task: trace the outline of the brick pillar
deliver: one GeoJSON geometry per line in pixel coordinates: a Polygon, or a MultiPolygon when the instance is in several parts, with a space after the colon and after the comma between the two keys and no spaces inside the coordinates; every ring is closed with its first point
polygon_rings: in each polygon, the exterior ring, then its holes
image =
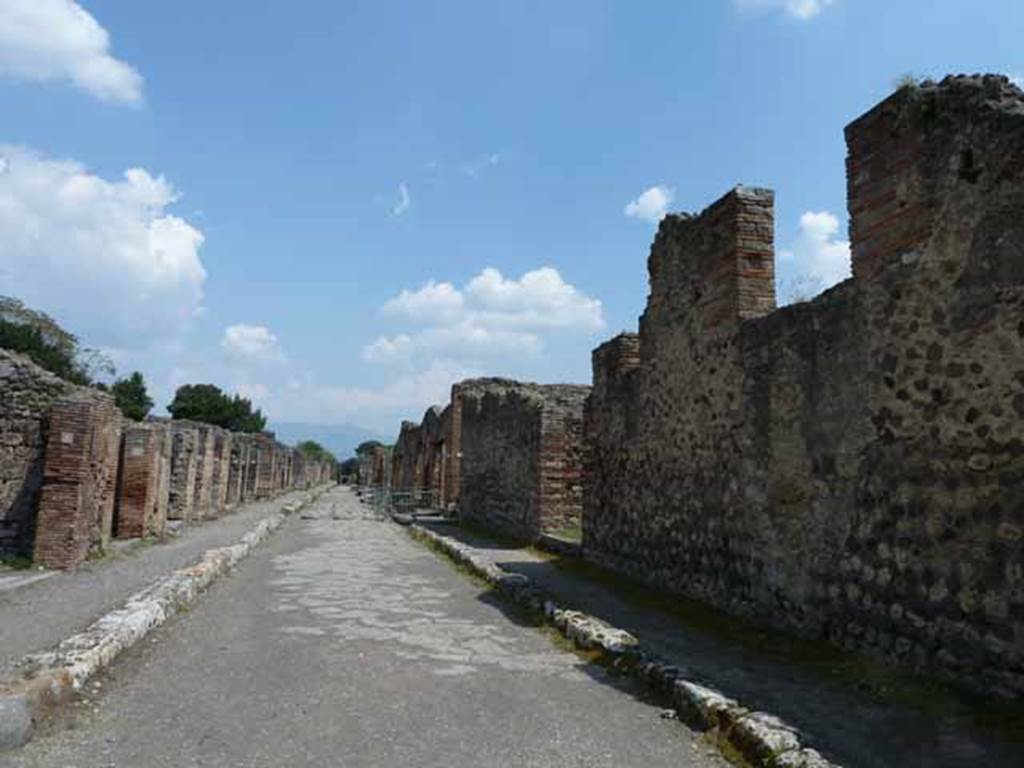
{"type": "Polygon", "coordinates": [[[146,536],[158,536],[163,533],[166,521],[168,484],[166,479],[169,454],[169,426],[160,423],[144,424],[129,423],[124,430],[121,454],[121,464],[115,534],[118,538],[136,538],[146,536]]]}
{"type": "Polygon", "coordinates": [[[37,518],[34,558],[36,563],[53,568],[70,568],[84,561],[91,546],[106,548],[109,543],[115,501],[122,418],[111,397],[98,392],[80,391],[56,400],[51,410],[50,425],[43,470],[43,484],[37,518]]]}

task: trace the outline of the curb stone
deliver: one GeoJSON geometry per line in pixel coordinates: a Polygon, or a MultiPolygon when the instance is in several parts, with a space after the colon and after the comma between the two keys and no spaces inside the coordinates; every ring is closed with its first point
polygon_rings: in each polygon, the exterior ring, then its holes
{"type": "Polygon", "coordinates": [[[31,740],[37,723],[50,708],[66,701],[99,671],[111,664],[118,655],[143,639],[154,629],[194,602],[211,583],[226,573],[247,556],[291,515],[318,499],[327,487],[312,490],[305,499],[284,504],[281,509],[260,521],[234,545],[207,550],[195,563],[161,578],[129,597],[121,607],[106,614],[81,632],[64,640],[52,651],[27,656],[24,661],[25,675],[23,680],[0,690],[0,751],[19,747],[31,740]]]}
{"type": "Polygon", "coordinates": [[[520,604],[539,612],[567,638],[584,650],[599,649],[610,657],[614,668],[627,672],[658,693],[670,696],[680,719],[708,731],[713,730],[758,768],[840,768],[815,750],[802,746],[798,730],[773,715],[748,709],[717,691],[684,678],[684,671],[643,650],[638,638],[599,619],[579,611],[563,609],[549,599],[523,574],[510,572],[481,556],[471,547],[413,523],[408,529],[413,537],[431,544],[520,604]]]}

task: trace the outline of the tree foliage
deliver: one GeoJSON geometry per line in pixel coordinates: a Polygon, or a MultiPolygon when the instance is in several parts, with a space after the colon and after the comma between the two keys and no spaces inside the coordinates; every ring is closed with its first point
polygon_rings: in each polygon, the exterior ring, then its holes
{"type": "Polygon", "coordinates": [[[229,396],[213,384],[198,384],[179,387],[172,402],[167,407],[173,418],[193,420],[220,426],[233,431],[255,433],[263,431],[266,425],[266,419],[260,409],[253,409],[251,401],[238,395],[229,396]]]}
{"type": "Polygon", "coordinates": [[[117,380],[110,387],[110,391],[114,396],[117,405],[125,416],[137,421],[142,421],[147,416],[154,404],[148,393],[143,376],[137,370],[128,377],[117,380]]]}
{"type": "Polygon", "coordinates": [[[100,377],[112,377],[115,369],[108,357],[98,350],[81,347],[78,338],[64,329],[46,313],[28,308],[18,299],[0,295],[0,347],[25,355],[39,366],[72,383],[83,385],[95,384],[100,377]]]}
{"type": "Polygon", "coordinates": [[[356,454],[359,455],[372,452],[378,448],[384,447],[380,441],[374,440],[369,440],[361,443],[356,449],[356,454]]]}
{"type": "Polygon", "coordinates": [[[306,440],[297,444],[296,448],[301,452],[314,459],[335,461],[335,457],[332,453],[317,442],[312,440],[306,440]]]}
{"type": "Polygon", "coordinates": [[[359,462],[358,458],[352,457],[341,463],[340,468],[340,474],[344,477],[355,477],[358,473],[359,462]]]}

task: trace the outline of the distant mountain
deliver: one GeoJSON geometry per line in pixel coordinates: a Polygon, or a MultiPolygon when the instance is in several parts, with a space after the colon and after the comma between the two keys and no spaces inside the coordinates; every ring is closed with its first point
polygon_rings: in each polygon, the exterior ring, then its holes
{"type": "Polygon", "coordinates": [[[337,459],[343,460],[353,455],[357,446],[364,441],[373,440],[387,441],[384,437],[369,430],[353,425],[330,425],[287,422],[270,422],[267,428],[275,433],[278,440],[289,445],[293,445],[304,440],[314,440],[333,453],[337,459]]]}

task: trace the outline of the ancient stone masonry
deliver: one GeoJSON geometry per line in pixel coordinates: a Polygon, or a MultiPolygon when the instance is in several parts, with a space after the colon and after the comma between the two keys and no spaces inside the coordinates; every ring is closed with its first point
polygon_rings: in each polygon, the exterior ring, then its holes
{"type": "Polygon", "coordinates": [[[117,538],[132,538],[163,535],[168,513],[171,449],[171,430],[168,422],[140,423],[126,422],[123,433],[121,452],[121,465],[114,531],[117,538]]]}
{"type": "Polygon", "coordinates": [[[56,399],[73,390],[73,386],[37,366],[25,357],[0,349],[0,555],[31,555],[35,516],[43,474],[43,458],[49,422],[49,408],[56,399]]]}
{"type": "Polygon", "coordinates": [[[169,488],[168,519],[188,522],[194,518],[194,502],[197,476],[199,472],[199,425],[186,421],[171,422],[172,449],[169,488]]]}
{"type": "Polygon", "coordinates": [[[421,423],[403,422],[399,436],[392,450],[391,459],[391,488],[404,492],[417,491],[421,504],[447,508],[453,500],[449,484],[451,473],[449,465],[451,458],[450,446],[452,434],[451,407],[443,409],[438,406],[432,406],[425,413],[421,423]]]}
{"type": "Polygon", "coordinates": [[[461,446],[459,511],[461,517],[519,538],[533,540],[543,532],[578,525],[582,507],[582,425],[583,403],[590,390],[587,386],[530,384],[498,379],[478,379],[459,384],[458,394],[461,401],[461,446]]]}
{"type": "Polygon", "coordinates": [[[43,481],[37,513],[34,555],[35,562],[48,567],[67,568],[83,561],[91,547],[107,548],[111,536],[117,484],[122,417],[111,396],[99,392],[81,389],[56,400],[50,410],[51,428],[48,435],[43,466],[43,481]]]}
{"type": "Polygon", "coordinates": [[[269,497],[289,489],[328,483],[335,477],[335,462],[301,455],[296,449],[277,443],[271,434],[241,435],[205,424],[155,419],[142,424],[125,420],[109,395],[94,389],[74,386],[53,376],[24,357],[0,349],[0,554],[32,555],[37,564],[64,569],[80,563],[91,552],[107,549],[111,536],[130,538],[163,535],[167,520],[198,521],[220,515],[231,504],[269,497]]]}
{"type": "Polygon", "coordinates": [[[387,486],[391,484],[392,457],[392,447],[377,444],[373,444],[359,453],[357,457],[359,461],[358,468],[358,476],[359,484],[363,486],[387,486]]]}
{"type": "Polygon", "coordinates": [[[847,127],[849,207],[854,277],[811,301],[774,311],[771,192],[739,187],[698,216],[670,215],[661,224],[649,258],[651,292],[638,335],[622,335],[594,350],[594,389],[586,410],[584,556],[663,588],[921,670],[937,672],[1009,696],[1024,696],[1024,95],[1003,77],[955,77],[901,90],[847,127]]]}

